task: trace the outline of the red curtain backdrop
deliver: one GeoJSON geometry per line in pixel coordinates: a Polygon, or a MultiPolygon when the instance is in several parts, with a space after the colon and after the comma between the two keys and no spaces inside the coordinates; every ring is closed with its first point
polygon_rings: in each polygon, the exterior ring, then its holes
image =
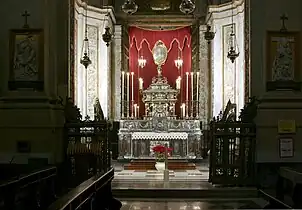
{"type": "MultiPolygon", "coordinates": [[[[144,89],[148,88],[152,81],[152,78],[157,75],[157,67],[153,61],[152,50],[156,42],[160,40],[165,44],[168,49],[168,54],[166,62],[162,67],[162,75],[167,78],[169,84],[174,88],[176,88],[176,79],[181,75],[181,91],[178,97],[178,100],[176,104],[176,114],[180,117],[180,105],[186,101],[186,72],[191,72],[191,27],[186,27],[175,30],[160,31],[146,30],[135,27],[129,27],[129,41],[130,45],[129,50],[129,68],[130,72],[134,72],[134,104],[139,104],[140,116],[141,118],[145,113],[144,105],[142,101],[142,97],[139,91],[139,78],[143,78],[144,83],[143,84],[144,89]],[[140,68],[138,64],[138,59],[142,56],[147,62],[145,68],[140,68]],[[179,56],[183,61],[183,66],[179,70],[175,65],[175,61],[179,56]]],[[[189,101],[191,98],[190,76],[189,74],[189,101]]],[[[130,83],[131,81],[131,75],[130,77],[130,83]]],[[[131,100],[131,93],[130,96],[130,101],[131,100]]]]}

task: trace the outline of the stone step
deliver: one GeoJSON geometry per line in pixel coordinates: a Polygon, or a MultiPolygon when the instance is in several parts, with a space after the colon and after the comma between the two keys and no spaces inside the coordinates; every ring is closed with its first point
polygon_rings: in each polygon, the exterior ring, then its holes
{"type": "Polygon", "coordinates": [[[213,198],[222,198],[227,199],[231,198],[233,199],[254,198],[258,198],[258,192],[256,188],[238,188],[226,187],[228,188],[223,188],[201,189],[113,189],[113,196],[117,198],[175,198],[189,199],[213,198]]]}

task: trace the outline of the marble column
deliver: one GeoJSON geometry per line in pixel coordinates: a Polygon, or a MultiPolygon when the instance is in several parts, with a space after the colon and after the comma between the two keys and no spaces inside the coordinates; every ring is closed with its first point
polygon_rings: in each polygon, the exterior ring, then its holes
{"type": "MultiPolygon", "coordinates": [[[[56,48],[56,62],[57,64],[55,68],[50,70],[54,72],[56,68],[57,74],[57,95],[61,96],[64,100],[69,94],[68,86],[69,82],[69,56],[70,50],[69,48],[70,44],[68,38],[70,34],[69,27],[69,21],[71,17],[69,16],[70,12],[69,7],[74,4],[70,4],[72,0],[64,1],[60,1],[56,0],[57,3],[56,8],[56,13],[48,15],[51,17],[56,16],[56,20],[55,25],[57,29],[57,35],[54,43],[53,44],[56,48]]],[[[48,9],[47,7],[45,11],[47,14],[48,9]]]]}
{"type": "Polygon", "coordinates": [[[113,60],[114,58],[113,69],[112,67],[114,78],[112,87],[114,91],[114,100],[112,101],[115,106],[112,106],[114,115],[114,120],[118,121],[119,120],[121,119],[121,75],[122,67],[121,63],[122,59],[122,29],[121,25],[115,25],[115,34],[113,42],[113,60]]]}
{"type": "Polygon", "coordinates": [[[44,15],[44,73],[45,71],[44,77],[44,81],[45,91],[46,95],[53,98],[57,97],[57,61],[57,54],[56,50],[57,50],[56,46],[57,38],[57,6],[56,1],[50,0],[45,0],[44,6],[45,10],[44,15]]]}

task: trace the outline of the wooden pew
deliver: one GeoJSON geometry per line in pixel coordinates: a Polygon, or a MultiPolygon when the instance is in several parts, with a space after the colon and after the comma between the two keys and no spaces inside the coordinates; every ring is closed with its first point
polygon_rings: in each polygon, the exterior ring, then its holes
{"type": "Polygon", "coordinates": [[[291,168],[285,167],[281,167],[279,173],[277,185],[276,194],[277,195],[279,199],[284,200],[287,195],[290,195],[293,204],[293,208],[297,209],[301,209],[302,207],[302,169],[301,171],[291,168]]]}
{"type": "Polygon", "coordinates": [[[270,203],[263,208],[265,209],[292,209],[292,207],[284,202],[280,200],[277,199],[274,191],[262,190],[260,188],[259,192],[259,196],[263,198],[265,200],[269,202],[270,203]]]}
{"type": "Polygon", "coordinates": [[[4,181],[0,184],[0,209],[10,210],[17,209],[45,209],[49,204],[53,202],[55,198],[55,192],[54,185],[55,179],[57,172],[57,168],[52,166],[43,169],[37,170],[27,174],[21,175],[10,180],[4,181]]]}
{"type": "Polygon", "coordinates": [[[269,205],[265,208],[278,209],[301,209],[302,207],[302,172],[296,170],[292,168],[285,167],[281,167],[279,170],[278,179],[276,185],[276,189],[270,190],[259,190],[260,195],[269,202],[269,205]]]}
{"type": "Polygon", "coordinates": [[[119,201],[114,199],[112,195],[111,188],[111,182],[114,177],[114,170],[112,167],[109,171],[103,174],[96,175],[84,182],[56,201],[47,209],[50,210],[73,210],[77,209],[88,210],[93,210],[112,209],[116,210],[120,209],[122,205],[119,201]]]}

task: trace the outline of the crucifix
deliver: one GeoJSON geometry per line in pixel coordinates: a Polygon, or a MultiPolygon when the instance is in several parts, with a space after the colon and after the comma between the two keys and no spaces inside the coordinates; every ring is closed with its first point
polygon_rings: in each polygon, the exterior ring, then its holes
{"type": "Polygon", "coordinates": [[[280,19],[282,22],[282,26],[280,30],[280,32],[287,32],[287,30],[285,26],[285,21],[289,19],[288,18],[284,13],[280,18],[280,19]]]}
{"type": "Polygon", "coordinates": [[[30,15],[26,10],[22,15],[24,18],[24,22],[25,20],[23,28],[24,27],[25,28],[29,28],[28,22],[28,18],[30,15]]]}

